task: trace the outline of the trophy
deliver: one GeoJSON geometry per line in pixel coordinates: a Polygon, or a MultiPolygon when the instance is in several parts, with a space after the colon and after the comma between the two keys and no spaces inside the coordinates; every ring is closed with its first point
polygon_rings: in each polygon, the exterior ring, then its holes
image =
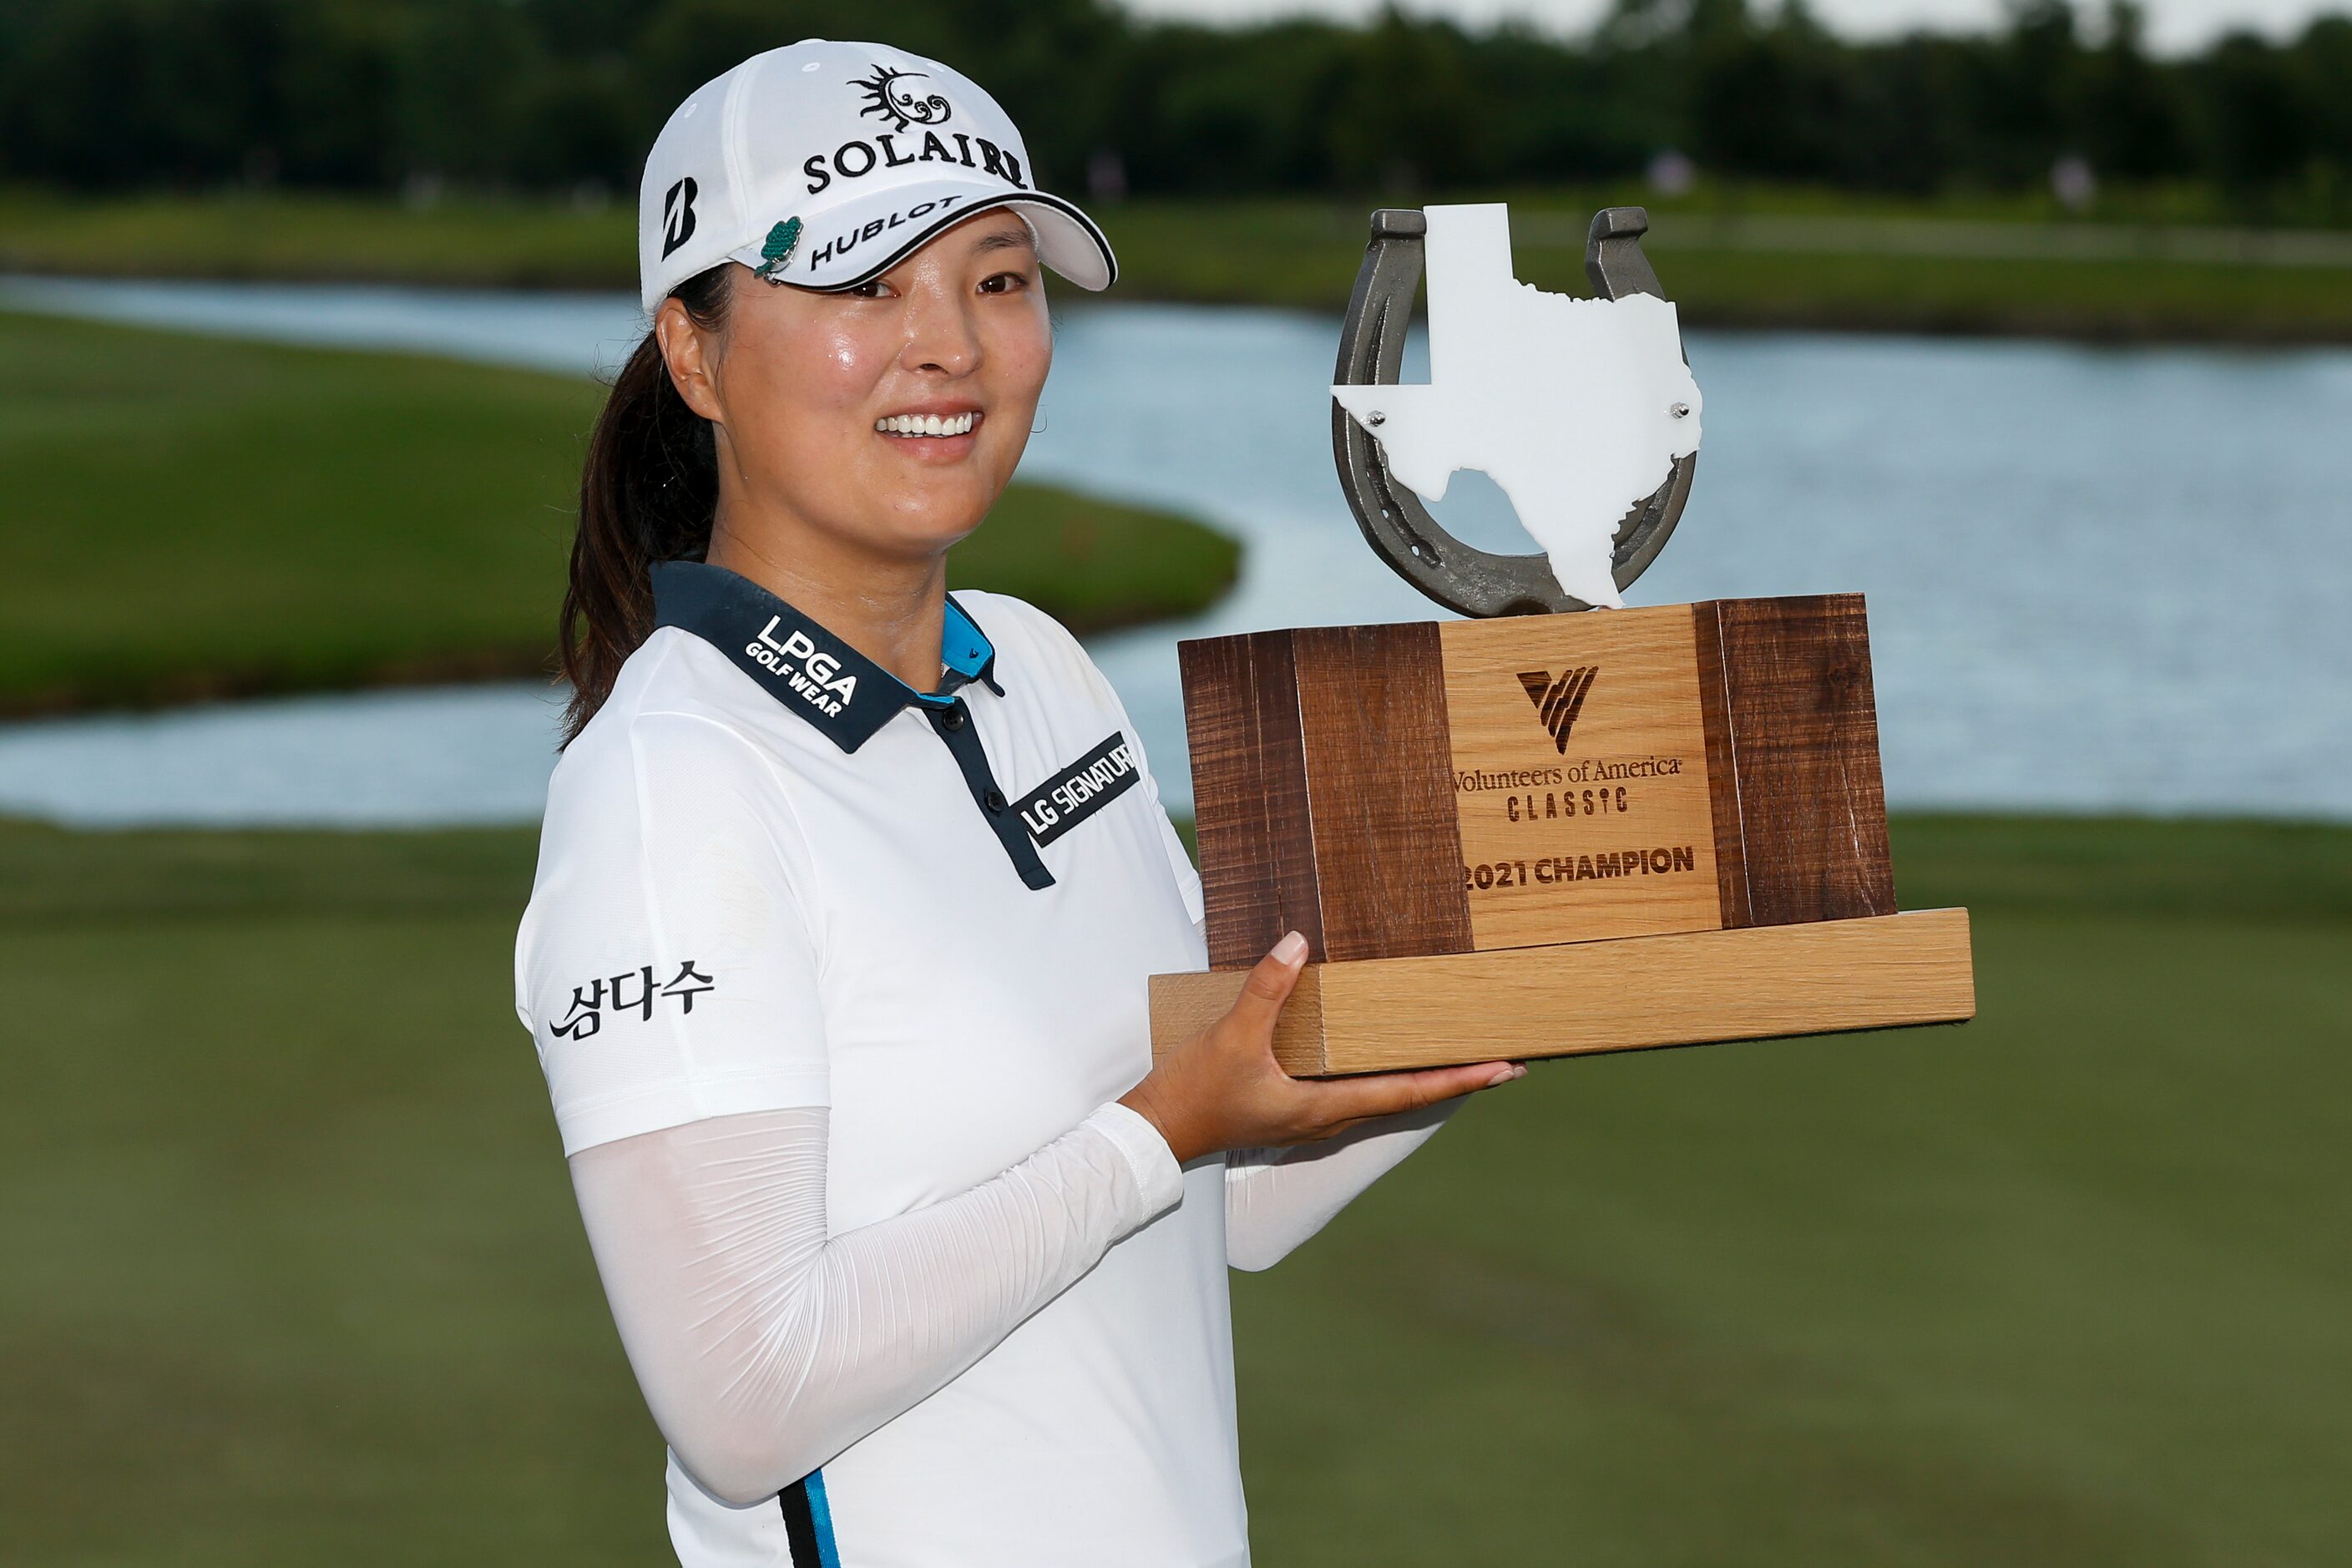
{"type": "Polygon", "coordinates": [[[1864,606],[1859,594],[1617,608],[1673,531],[1694,482],[1700,409],[1672,309],[1641,248],[1643,209],[1607,208],[1592,222],[1585,266],[1598,300],[1547,294],[1512,279],[1507,208],[1486,205],[1378,211],[1344,325],[1333,394],[1333,444],[1342,486],[1368,542],[1392,569],[1464,620],[1265,631],[1180,643],[1211,968],[1150,980],[1154,1051],[1169,1050],[1229,1008],[1250,966],[1289,929],[1306,935],[1309,957],[1275,1032],[1276,1059],[1302,1077],[1964,1021],[1975,1014],[1967,911],[1897,912],[1888,845],[1864,606]],[[1497,555],[1454,539],[1424,507],[1463,467],[1494,477],[1545,554],[1497,555]],[[1431,383],[1398,384],[1408,320],[1426,272],[1431,383]]]}

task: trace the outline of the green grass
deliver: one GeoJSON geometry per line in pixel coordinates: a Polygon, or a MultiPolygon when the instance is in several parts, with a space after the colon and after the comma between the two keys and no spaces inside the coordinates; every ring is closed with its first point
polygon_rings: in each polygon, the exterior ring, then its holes
{"type": "MultiPolygon", "coordinates": [[[[2338,341],[2352,337],[2352,267],[2241,267],[2210,262],[1793,252],[1734,248],[1707,242],[1708,229],[1685,226],[1698,243],[1677,243],[1671,215],[1663,215],[1646,249],[1685,324],[2142,339],[2183,338],[2263,342],[2338,341]]],[[[1361,208],[1273,202],[1233,205],[1211,214],[1188,204],[1129,204],[1104,219],[1123,260],[1120,289],[1136,296],[1222,303],[1258,302],[1336,311],[1344,307],[1366,244],[1368,213],[1361,208]]],[[[1571,227],[1570,244],[1516,244],[1515,272],[1521,280],[1550,290],[1589,295],[1580,236],[1593,206],[1512,197],[1524,229],[1537,213],[1571,227]]]]}
{"type": "MultiPolygon", "coordinates": [[[[2169,190],[2112,193],[2098,216],[2058,224],[2047,198],[1964,195],[1924,202],[1798,188],[1705,189],[1668,201],[1631,187],[1498,191],[1520,214],[1583,222],[1597,205],[1651,205],[1660,222],[1650,247],[1685,321],[1698,324],[2039,334],[2115,339],[2194,338],[2265,342],[2352,341],[2352,266],[2239,266],[2209,260],[1787,253],[1731,246],[1707,221],[1727,216],[2004,224],[2031,236],[2139,225],[2205,227],[2228,210],[2205,192],[2169,190]]],[[[99,201],[0,192],[0,269],[134,275],[391,279],[507,286],[631,289],[635,279],[632,210],[455,200],[419,212],[387,202],[310,196],[155,197],[99,201]]],[[[1143,201],[1102,206],[1098,214],[1122,258],[1117,298],[1272,304],[1335,310],[1346,303],[1373,205],[1414,205],[1420,196],[1338,200],[1143,201]]],[[[1519,246],[1519,276],[1546,289],[1583,292],[1580,244],[1519,246]]]]}
{"type": "MultiPolygon", "coordinates": [[[[227,692],[535,672],[549,667],[584,436],[604,395],[594,383],[416,357],[302,349],[0,313],[0,711],[176,700],[227,692]]],[[[952,581],[1021,594],[1080,630],[1190,613],[1214,600],[1236,574],[1238,546],[1199,523],[1019,483],[951,561],[952,581]]]]}
{"type": "MultiPolygon", "coordinates": [[[[1974,909],[1982,1016],[1969,1026],[1550,1063],[1480,1102],[1289,1260],[1234,1280],[1245,1463],[1260,1561],[1312,1564],[2311,1564],[2352,1559],[2341,1479],[2352,1457],[2352,829],[1940,818],[1897,823],[1905,903],[1974,909]]],[[[533,851],[525,833],[85,835],[0,826],[0,990],[10,998],[10,1087],[0,1113],[0,1558],[14,1565],[660,1562],[659,1450],[620,1357],[580,1234],[535,1063],[509,1007],[509,952],[533,851]]]]}
{"type": "Polygon", "coordinates": [[[388,200],[320,195],[93,198],[60,196],[18,188],[0,191],[0,269],[102,275],[343,280],[392,279],[520,288],[634,289],[636,266],[633,204],[584,208],[555,204],[453,200],[419,211],[388,200]]]}

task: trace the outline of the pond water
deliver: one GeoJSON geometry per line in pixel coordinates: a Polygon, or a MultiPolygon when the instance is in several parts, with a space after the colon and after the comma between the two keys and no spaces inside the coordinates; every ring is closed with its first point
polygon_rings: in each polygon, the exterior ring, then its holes
{"type": "MultiPolygon", "coordinates": [[[[1689,510],[1632,602],[1859,590],[1868,595],[1887,792],[1898,806],[2352,816],[2352,352],[2094,348],[2037,342],[1693,332],[1688,354],[1707,396],[1707,439],[1689,510]]],[[[1427,618],[1437,612],[1379,563],[1358,535],[1332,473],[1326,395],[1339,326],[1331,317],[1251,309],[1096,305],[1061,310],[1055,366],[1023,475],[1200,515],[1246,542],[1244,579],[1198,620],[1099,637],[1090,647],[1129,705],[1172,805],[1189,801],[1174,640],[1270,626],[1427,618]]],[[[0,727],[0,811],[85,823],[402,823],[531,820],[551,762],[552,700],[538,689],[487,688],[255,702],[159,715],[48,721],[0,727]]],[[[629,299],[325,286],[132,283],[5,279],[0,304],[289,341],[399,348],[574,373],[611,369],[642,325],[629,299]]],[[[1531,548],[1492,485],[1464,474],[1440,512],[1456,532],[1491,548],[1531,548]]]]}

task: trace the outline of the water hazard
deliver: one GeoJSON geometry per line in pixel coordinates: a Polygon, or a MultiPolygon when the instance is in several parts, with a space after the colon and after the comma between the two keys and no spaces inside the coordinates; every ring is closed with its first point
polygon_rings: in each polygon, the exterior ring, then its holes
{"type": "MultiPolygon", "coordinates": [[[[1693,333],[1689,357],[1707,396],[1708,429],[1690,510],[1632,602],[1842,591],[1868,595],[1888,795],[1897,806],[2352,816],[2352,352],[2092,348],[2021,342],[1693,333]]],[[[1234,594],[1200,619],[1096,638],[1092,649],[1127,701],[1171,804],[1190,799],[1173,646],[1178,637],[1283,626],[1427,618],[1438,613],[1375,559],[1358,536],[1332,474],[1328,398],[1337,320],[1232,307],[1096,306],[1063,310],[1053,373],[1023,475],[1200,515],[1246,541],[1245,577],[1234,594]]],[[[551,763],[552,698],[525,687],[260,701],[163,715],[48,721],[0,728],[0,811],[79,822],[411,824],[532,819],[551,763]]],[[[574,374],[610,370],[640,326],[634,302],[617,296],[522,296],[404,289],[0,279],[0,304],[279,339],[462,355],[574,374]]],[[[1493,487],[1465,474],[1440,512],[1456,532],[1491,548],[1530,548],[1493,487]]]]}

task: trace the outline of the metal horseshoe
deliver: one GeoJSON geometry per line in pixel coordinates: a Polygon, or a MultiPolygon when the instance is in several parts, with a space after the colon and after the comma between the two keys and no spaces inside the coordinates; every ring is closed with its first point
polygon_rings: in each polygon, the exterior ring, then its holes
{"type": "MultiPolygon", "coordinates": [[[[1332,409],[1334,450],[1343,489],[1368,542],[1391,567],[1427,596],[1460,615],[1482,617],[1588,609],[1591,606],[1560,589],[1541,552],[1508,556],[1477,549],[1448,533],[1411,489],[1392,479],[1375,438],[1335,402],[1332,409]]],[[[1345,320],[1334,383],[1341,385],[1396,384],[1413,300],[1423,273],[1426,217],[1421,210],[1382,208],[1371,216],[1370,237],[1345,320]]],[[[1666,298],[1639,243],[1648,226],[1644,208],[1614,206],[1596,213],[1588,239],[1585,272],[1602,299],[1643,293],[1666,298]]],[[[1664,485],[1629,511],[1615,533],[1612,576],[1621,590],[1641,576],[1671,535],[1687,500],[1696,463],[1696,453],[1676,460],[1664,485]]]]}

